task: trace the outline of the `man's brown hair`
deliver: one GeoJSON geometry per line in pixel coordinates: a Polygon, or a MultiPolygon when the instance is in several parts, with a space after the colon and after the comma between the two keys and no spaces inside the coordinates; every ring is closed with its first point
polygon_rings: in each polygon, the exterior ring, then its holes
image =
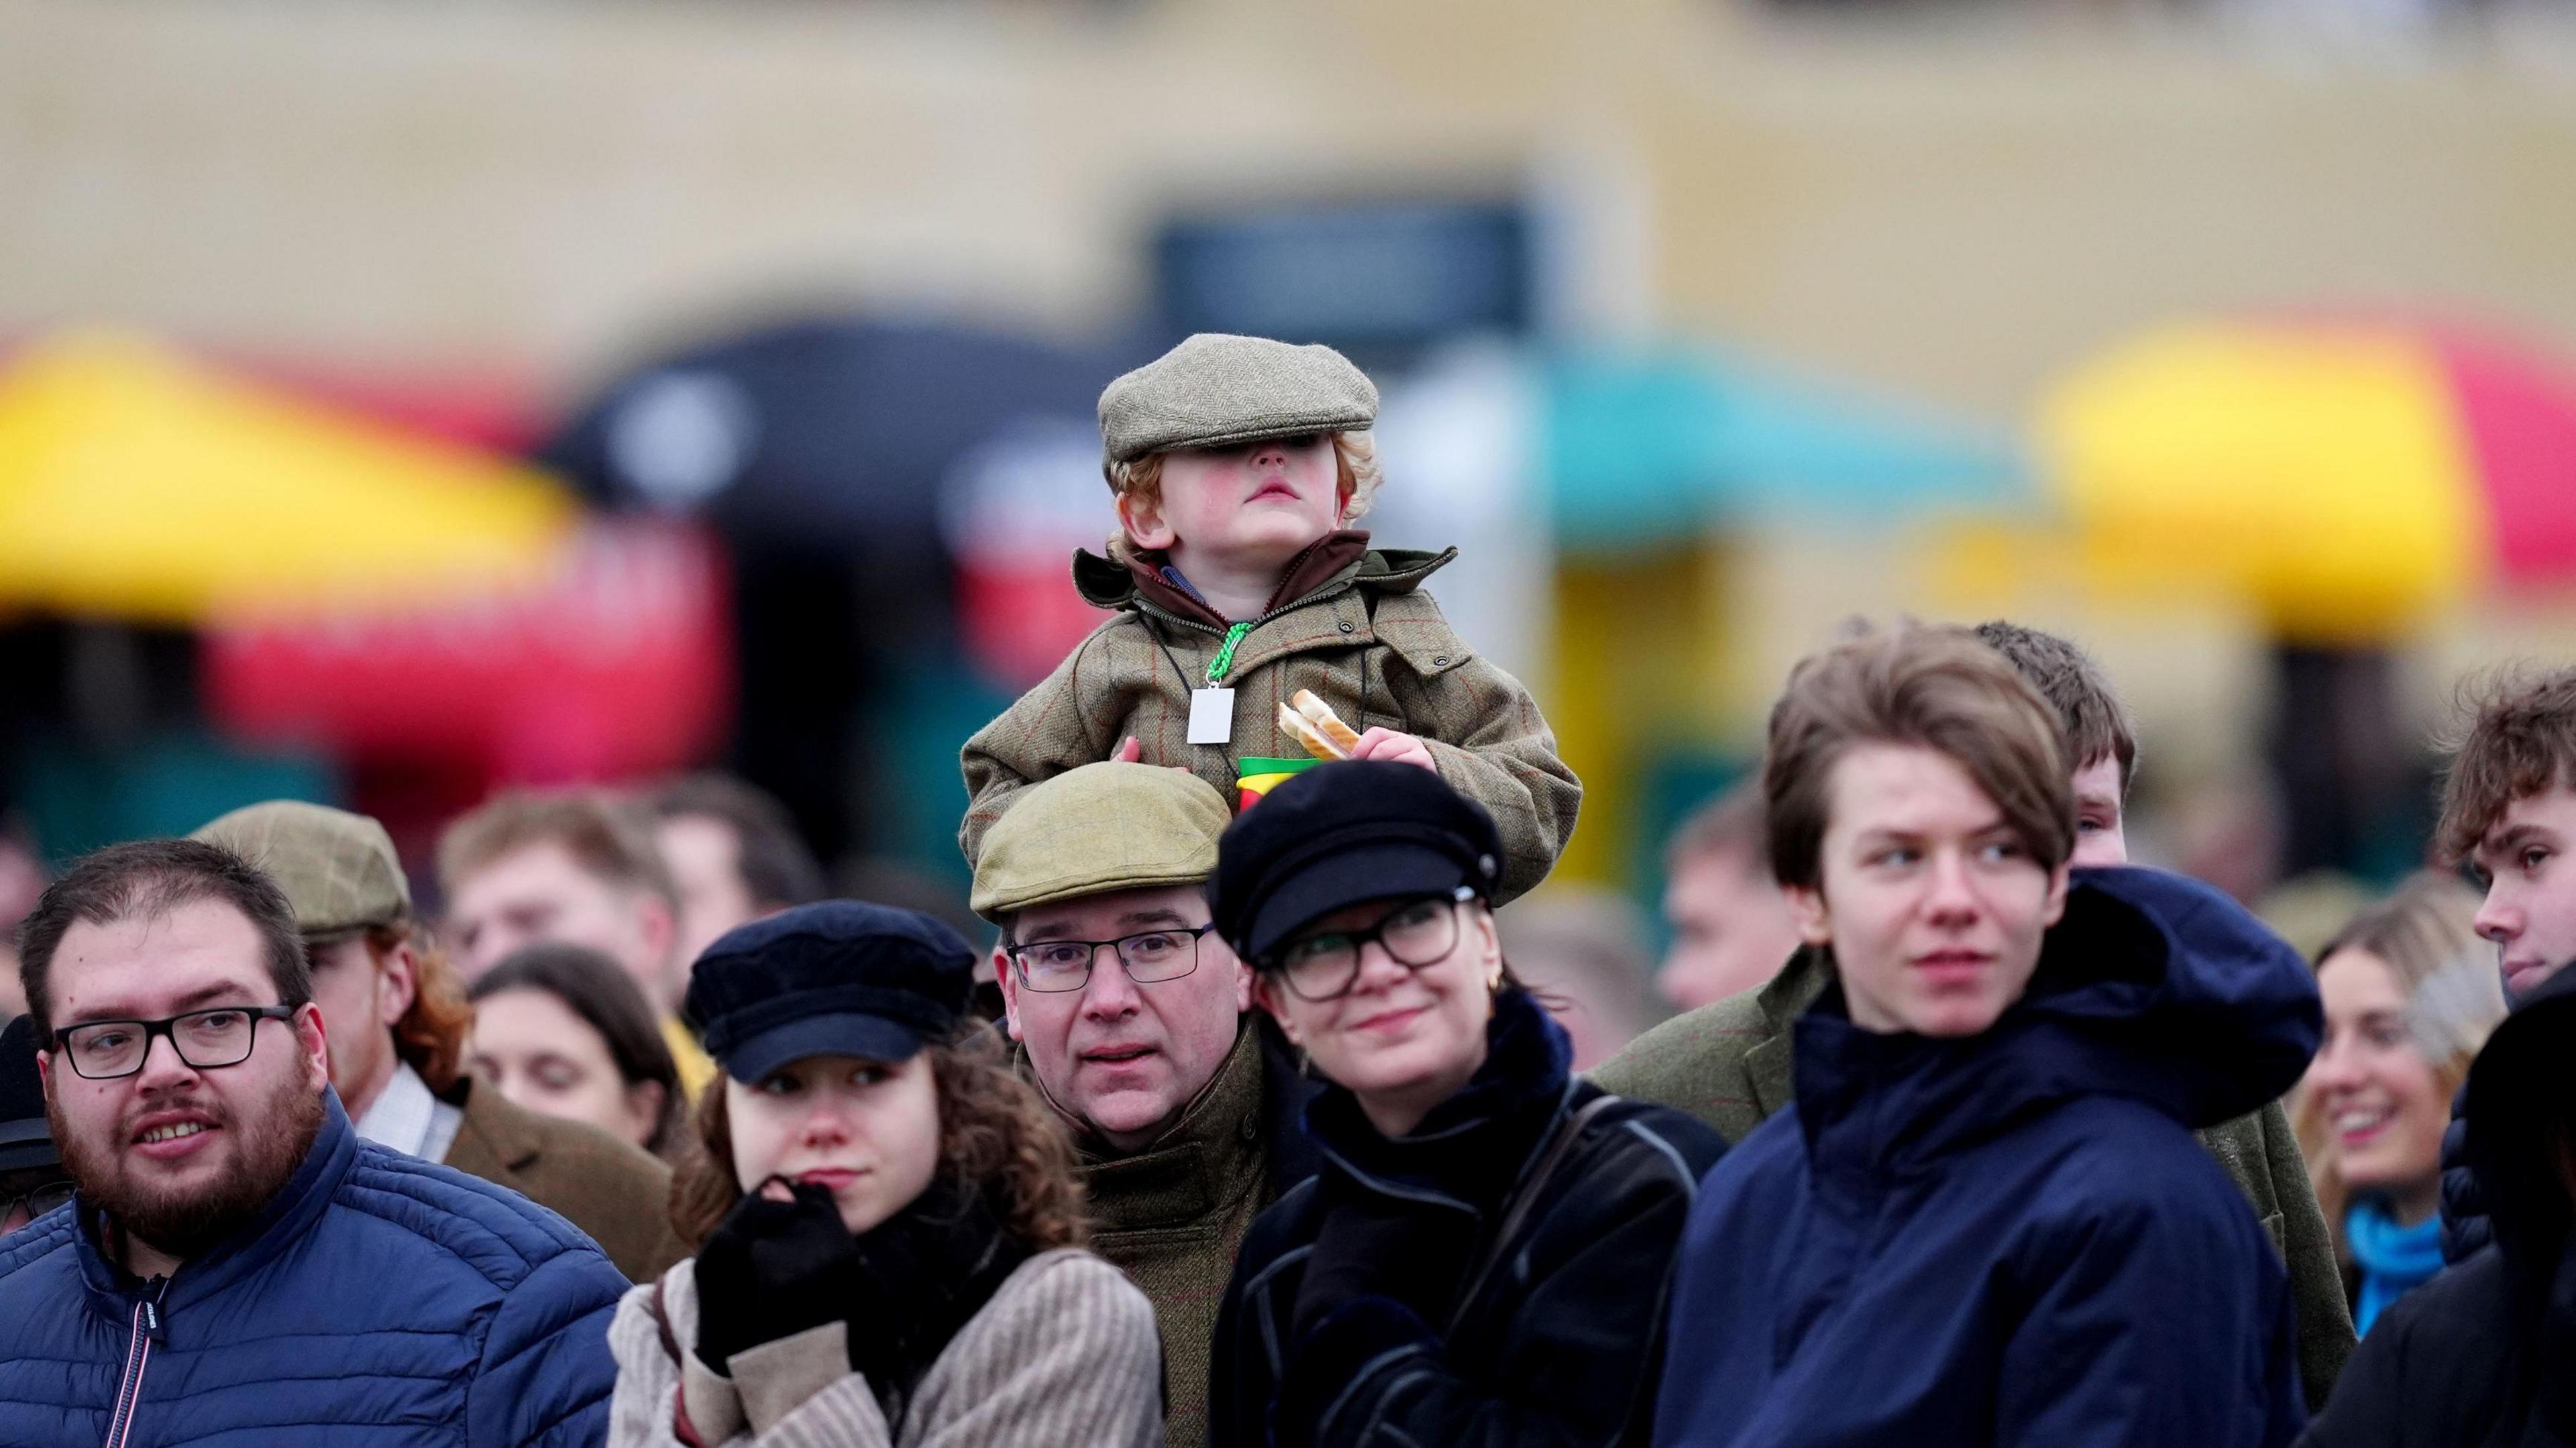
{"type": "Polygon", "coordinates": [[[597,790],[547,791],[520,790],[503,793],[450,823],[436,848],[440,888],[451,896],[463,880],[502,857],[527,847],[550,843],[564,849],[584,870],[623,889],[653,892],[678,910],[677,890],[651,833],[637,808],[597,790]]]}
{"type": "Polygon", "coordinates": [[[2465,861],[2515,801],[2560,785],[2576,786],[2576,668],[2544,673],[2508,669],[2463,684],[2460,711],[2468,721],[2452,742],[2454,758],[2446,775],[2441,816],[2435,831],[2436,851],[2449,862],[2465,861]]]}
{"type": "Polygon", "coordinates": [[[1770,719],[1763,783],[1773,869],[1784,886],[1818,889],[1834,766],[1853,745],[1880,743],[1928,747],[1954,760],[1992,801],[2038,864],[2052,871],[2072,855],[2077,815],[2060,723],[2050,704],[2016,667],[1966,628],[1906,624],[1867,630],[1804,659],[1795,667],[1770,719]]]}
{"type": "Polygon", "coordinates": [[[381,971],[397,949],[408,943],[414,958],[414,990],[411,1004],[392,1028],[398,1059],[411,1066],[433,1093],[445,1094],[461,1075],[475,1014],[456,971],[429,933],[406,918],[392,925],[369,928],[362,936],[373,967],[381,971]]]}
{"type": "Polygon", "coordinates": [[[2057,712],[2075,771],[2087,768],[2108,757],[2118,761],[2121,792],[2125,795],[2134,777],[2138,750],[2135,728],[2130,715],[2090,656],[2069,639],[2002,620],[1992,620],[1975,627],[1975,636],[2010,662],[2057,712]]]}
{"type": "Polygon", "coordinates": [[[230,905],[248,919],[260,936],[265,961],[282,1004],[293,1009],[311,1001],[311,978],[294,912],[283,891],[264,873],[229,848],[191,839],[148,839],[107,846],[83,857],[46,890],[19,928],[20,981],[41,1040],[49,1040],[55,1028],[49,973],[57,947],[74,922],[108,925],[134,918],[156,918],[201,899],[230,905]]]}

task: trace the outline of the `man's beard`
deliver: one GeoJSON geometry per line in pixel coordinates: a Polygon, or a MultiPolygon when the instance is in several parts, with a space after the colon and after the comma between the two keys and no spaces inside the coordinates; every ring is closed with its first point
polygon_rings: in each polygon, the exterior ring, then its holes
{"type": "Polygon", "coordinates": [[[133,1133],[122,1117],[110,1142],[95,1144],[69,1129],[56,1102],[48,1100],[49,1124],[64,1165],[83,1199],[132,1237],[170,1257],[184,1261],[215,1245],[258,1214],[289,1182],[313,1146],[324,1115],[323,1096],[297,1073],[286,1078],[253,1115],[254,1129],[245,1130],[233,1114],[214,1101],[184,1097],[137,1104],[131,1115],[183,1106],[206,1111],[232,1140],[237,1161],[216,1183],[184,1193],[133,1180],[123,1150],[133,1133]]]}

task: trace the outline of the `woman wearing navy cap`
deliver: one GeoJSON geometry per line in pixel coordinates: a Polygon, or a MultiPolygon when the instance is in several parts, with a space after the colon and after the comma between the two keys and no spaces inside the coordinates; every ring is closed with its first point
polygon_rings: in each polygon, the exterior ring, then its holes
{"type": "Polygon", "coordinates": [[[673,1180],[673,1224],[698,1254],[626,1295],[610,1333],[619,1368],[610,1440],[616,1447],[908,1448],[912,1445],[1152,1445],[1160,1443],[1159,1350],[1150,1303],[1114,1267],[1085,1251],[1072,1152],[1038,1095],[1012,1075],[988,1028],[966,1013],[974,953],[951,929],[917,912],[843,901],[801,907],[728,933],[695,962],[685,1005],[725,1075],[700,1101],[695,1152],[673,1180]]]}
{"type": "Polygon", "coordinates": [[[1642,1444],[1651,1420],[1667,1279],[1698,1179],[1723,1149],[1718,1137],[1680,1112],[1621,1100],[1571,1076],[1566,1035],[1506,970],[1489,905],[1501,852],[1493,820],[1429,771],[1396,762],[1322,765],[1282,785],[1227,830],[1211,892],[1215,925],[1256,972],[1256,997],[1332,1085],[1306,1111],[1326,1167],[1257,1218],[1242,1249],[1216,1334],[1211,1440],[1217,1445],[1642,1444]]]}

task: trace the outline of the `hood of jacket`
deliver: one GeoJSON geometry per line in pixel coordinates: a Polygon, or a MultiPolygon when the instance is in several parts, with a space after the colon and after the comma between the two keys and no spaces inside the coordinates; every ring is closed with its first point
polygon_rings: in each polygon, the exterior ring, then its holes
{"type": "Polygon", "coordinates": [[[2565,1132],[2576,1132],[2576,1096],[2568,1092],[2567,1061],[2576,1051],[2576,969],[2563,969],[2530,994],[2496,1027],[2473,1064],[2465,1087],[2465,1159],[2489,1214],[2495,1236],[2509,1259],[2555,1258],[2570,1230],[2569,1186],[2561,1176],[2557,1154],[2565,1132]]]}
{"type": "Polygon", "coordinates": [[[2047,932],[2031,983],[2023,997],[1982,1034],[1952,1040],[1866,1032],[1853,1024],[1837,983],[1796,1024],[1796,1100],[1803,1127],[1820,1162],[1838,1146],[1900,1170],[1970,1147],[2061,1101],[2104,1093],[2140,1101],[2196,1131],[2246,1114],[2281,1096],[2299,1080],[2321,1039],[2322,1013],[2313,975],[2297,952],[2234,901],[2199,881],[2161,871],[2125,868],[2074,871],[2063,919],[2047,932]]]}
{"type": "MultiPolygon", "coordinates": [[[[1347,529],[1330,533],[1301,552],[1285,569],[1264,613],[1273,612],[1310,597],[1329,596],[1348,586],[1364,587],[1385,595],[1409,593],[1456,556],[1455,547],[1437,551],[1371,549],[1367,530],[1347,529]]],[[[1164,573],[1171,560],[1160,550],[1134,550],[1122,536],[1111,538],[1103,555],[1076,549],[1072,567],[1074,583],[1086,601],[1102,609],[1121,610],[1147,603],[1164,612],[1222,630],[1229,623],[1194,594],[1174,584],[1164,573]]]]}

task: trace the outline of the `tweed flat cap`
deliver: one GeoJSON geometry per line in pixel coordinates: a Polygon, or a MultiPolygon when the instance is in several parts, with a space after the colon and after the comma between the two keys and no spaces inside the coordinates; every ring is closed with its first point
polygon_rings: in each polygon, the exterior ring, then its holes
{"type": "Polygon", "coordinates": [[[1109,760],[1081,766],[1023,790],[983,838],[970,899],[971,909],[994,923],[1033,906],[1116,890],[1200,884],[1215,873],[1219,840],[1232,816],[1217,788],[1182,770],[1109,760]]]}
{"type": "Polygon", "coordinates": [[[408,885],[390,837],[378,820],[365,816],[301,801],[281,800],[252,805],[226,814],[195,832],[192,838],[228,847],[268,874],[287,896],[307,944],[323,944],[407,919],[412,911],[408,885]]]}
{"type": "Polygon", "coordinates": [[[1150,364],[1120,376],[1103,391],[1098,407],[1106,464],[1129,463],[1171,448],[1217,446],[1306,433],[1360,430],[1372,427],[1380,403],[1377,389],[1367,376],[1334,349],[1319,344],[1299,346],[1263,338],[1217,333],[1195,334],[1150,364]]]}

